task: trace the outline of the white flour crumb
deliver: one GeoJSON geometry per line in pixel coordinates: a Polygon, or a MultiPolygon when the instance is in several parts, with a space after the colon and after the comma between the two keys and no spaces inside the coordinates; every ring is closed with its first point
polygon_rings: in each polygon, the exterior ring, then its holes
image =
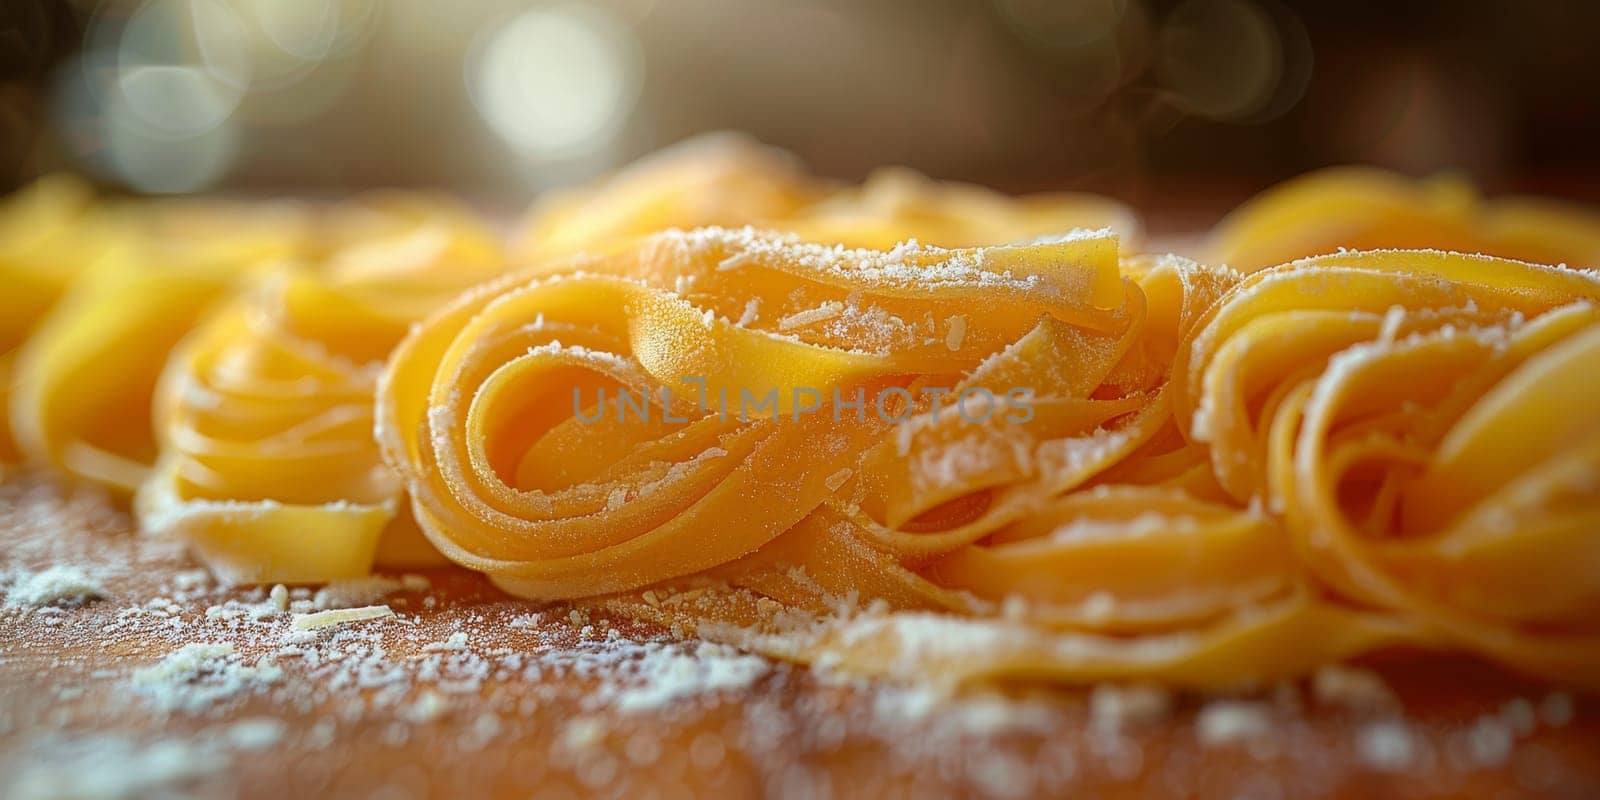
{"type": "Polygon", "coordinates": [[[82,602],[104,596],[105,590],[99,582],[78,567],[67,565],[57,565],[41,571],[25,575],[17,579],[6,593],[6,605],[14,607],[36,607],[62,603],[82,602]]]}
{"type": "Polygon", "coordinates": [[[130,688],[144,696],[157,708],[168,711],[179,710],[195,713],[205,710],[234,696],[271,686],[282,678],[282,670],[265,657],[253,665],[242,664],[229,643],[191,643],[169,654],[155,664],[134,671],[130,679],[130,688]]]}
{"type": "Polygon", "coordinates": [[[563,727],[559,740],[560,744],[567,749],[581,751],[594,746],[603,741],[607,731],[607,726],[603,720],[593,717],[578,717],[570,721],[563,727]]]}
{"type": "Polygon", "coordinates": [[[1196,736],[1204,746],[1224,746],[1249,743],[1261,740],[1272,732],[1272,718],[1270,708],[1263,703],[1240,701],[1213,701],[1204,707],[1196,717],[1196,736]]]}
{"type": "Polygon", "coordinates": [[[381,599],[404,588],[402,581],[392,578],[380,576],[369,576],[361,578],[333,581],[318,589],[313,598],[313,604],[318,610],[338,609],[372,605],[381,599]]]}
{"type": "Polygon", "coordinates": [[[1051,708],[1045,705],[992,692],[957,695],[929,688],[906,688],[882,686],[875,689],[873,703],[873,719],[887,726],[918,729],[924,736],[942,739],[991,736],[1009,732],[1027,731],[1042,732],[1051,730],[1058,721],[1051,708]]]}
{"type": "Polygon", "coordinates": [[[477,716],[471,728],[469,746],[481,747],[492,741],[503,729],[503,724],[498,716],[489,712],[484,712],[477,716]]]}
{"type": "Polygon", "coordinates": [[[448,710],[448,701],[439,693],[429,689],[420,693],[416,700],[400,712],[402,717],[410,721],[418,723],[425,723],[436,719],[448,710]]]}
{"type": "Polygon", "coordinates": [[[281,720],[268,717],[263,717],[239,721],[229,726],[226,733],[226,738],[229,744],[236,748],[246,750],[259,750],[269,748],[277,744],[284,737],[286,726],[281,720]]]}
{"type": "Polygon", "coordinates": [[[1540,719],[1547,725],[1554,727],[1562,727],[1570,723],[1575,715],[1575,703],[1571,694],[1563,691],[1550,692],[1539,704],[1538,713],[1540,719]]]}
{"type": "Polygon", "coordinates": [[[466,650],[468,641],[468,634],[462,630],[452,633],[445,641],[434,642],[424,645],[422,649],[426,652],[453,651],[466,650]]]}
{"type": "Polygon", "coordinates": [[[201,779],[224,772],[231,760],[214,746],[174,739],[138,744],[121,737],[107,735],[66,742],[50,742],[43,746],[39,757],[18,773],[0,779],[0,794],[15,800],[120,800],[124,798],[171,797],[191,796],[185,790],[201,779]]]}
{"type": "Polygon", "coordinates": [[[1501,766],[1509,758],[1514,742],[1512,732],[1506,724],[1495,716],[1485,715],[1477,720],[1464,734],[1466,753],[1472,764],[1485,768],[1501,766]]]}
{"type": "Polygon", "coordinates": [[[173,576],[173,587],[179,591],[192,591],[211,585],[211,574],[205,568],[180,571],[173,576]]]}
{"type": "Polygon", "coordinates": [[[615,709],[626,713],[646,711],[661,708],[678,700],[713,692],[746,688],[768,672],[771,666],[766,659],[744,653],[732,647],[703,642],[690,653],[672,647],[651,651],[639,663],[640,672],[645,681],[642,685],[621,689],[614,698],[615,709]]]}
{"type": "Polygon", "coordinates": [[[1534,705],[1527,698],[1515,697],[1505,703],[1500,709],[1500,717],[1510,728],[1515,736],[1524,737],[1532,733],[1538,722],[1534,705]]]}
{"type": "Polygon", "coordinates": [[[507,623],[507,627],[513,629],[537,629],[541,623],[543,618],[541,613],[537,612],[526,613],[513,618],[507,623]]]}
{"type": "Polygon", "coordinates": [[[1118,686],[1103,684],[1093,690],[1089,699],[1091,721],[1098,727],[1110,730],[1118,730],[1129,725],[1142,725],[1160,721],[1169,714],[1173,704],[1172,694],[1164,688],[1153,685],[1140,685],[1118,686]]]}
{"type": "Polygon", "coordinates": [[[1368,712],[1393,709],[1398,706],[1398,701],[1380,676],[1369,670],[1338,665],[1329,665],[1318,670],[1312,678],[1312,692],[1320,704],[1343,707],[1351,710],[1368,712]]]}
{"type": "Polygon", "coordinates": [[[1415,757],[1415,744],[1410,730],[1404,723],[1396,721],[1382,721],[1367,724],[1357,731],[1356,750],[1362,762],[1375,769],[1386,771],[1399,771],[1409,766],[1415,757]]]}

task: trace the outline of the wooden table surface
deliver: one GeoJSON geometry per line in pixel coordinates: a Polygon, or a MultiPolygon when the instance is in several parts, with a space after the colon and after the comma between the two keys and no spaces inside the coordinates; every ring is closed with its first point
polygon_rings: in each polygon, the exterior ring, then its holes
{"type": "MultiPolygon", "coordinates": [[[[1023,687],[942,697],[913,687],[863,683],[723,652],[704,659],[658,630],[532,607],[503,595],[463,569],[431,570],[381,599],[347,597],[348,604],[386,603],[397,617],[300,634],[261,589],[215,587],[175,545],[133,533],[127,515],[93,492],[64,490],[36,477],[15,475],[0,483],[0,588],[15,589],[42,569],[69,564],[101,585],[103,597],[80,604],[0,607],[0,797],[631,797],[1249,797],[1600,797],[1600,706],[1466,659],[1393,657],[1374,665],[1404,708],[1342,702],[1298,684],[1236,699],[1178,697],[1168,713],[1112,715],[1083,689],[1023,687]]],[[[296,608],[313,606],[311,589],[295,591],[296,608]]]]}

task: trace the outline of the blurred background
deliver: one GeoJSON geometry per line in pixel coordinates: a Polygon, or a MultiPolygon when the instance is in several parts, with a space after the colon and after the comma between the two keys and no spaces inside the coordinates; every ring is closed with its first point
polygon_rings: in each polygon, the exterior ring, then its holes
{"type": "Polygon", "coordinates": [[[1418,2],[1245,0],[248,0],[0,0],[0,189],[56,169],[84,172],[104,185],[139,193],[237,192],[330,195],[378,185],[443,187],[498,208],[515,209],[543,189],[581,180],[697,132],[732,128],[793,150],[824,175],[858,179],[875,165],[894,164],[1014,190],[1092,188],[1177,217],[1215,212],[1273,182],[1328,163],[1372,163],[1416,174],[1456,168],[1492,191],[1527,190],[1600,202],[1600,4],[1589,0],[1427,0],[1418,2]]]}

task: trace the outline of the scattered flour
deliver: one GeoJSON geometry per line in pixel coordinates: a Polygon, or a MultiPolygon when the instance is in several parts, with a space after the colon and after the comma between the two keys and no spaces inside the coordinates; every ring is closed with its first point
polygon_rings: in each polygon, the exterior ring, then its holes
{"type": "Polygon", "coordinates": [[[264,717],[243,720],[232,724],[226,729],[225,738],[232,746],[244,750],[257,750],[269,748],[277,744],[284,738],[286,727],[282,721],[274,718],[264,717]]]}
{"type": "Polygon", "coordinates": [[[56,565],[41,571],[26,574],[16,579],[6,593],[6,605],[14,607],[37,607],[62,603],[79,603],[105,596],[105,590],[99,581],[80,568],[68,565],[56,565]]]}
{"type": "Polygon", "coordinates": [[[455,651],[467,649],[468,635],[465,631],[458,631],[451,634],[446,640],[427,644],[423,648],[424,652],[455,651]]]}
{"type": "Polygon", "coordinates": [[[693,651],[665,648],[648,653],[639,661],[639,673],[644,679],[644,684],[617,690],[612,699],[615,708],[627,714],[661,708],[675,701],[712,692],[736,690],[748,687],[768,672],[771,667],[767,660],[724,645],[702,642],[693,651]]]}
{"type": "Polygon", "coordinates": [[[1256,743],[1271,735],[1273,728],[1271,707],[1264,703],[1252,701],[1219,700],[1210,702],[1200,710],[1195,721],[1197,738],[1205,746],[1225,746],[1256,743]]]}
{"type": "Polygon", "coordinates": [[[1340,665],[1330,665],[1320,669],[1314,674],[1311,684],[1313,694],[1319,703],[1365,712],[1390,711],[1400,707],[1397,699],[1382,678],[1372,671],[1340,665]]]}
{"type": "Polygon", "coordinates": [[[1545,724],[1555,727],[1562,727],[1570,723],[1575,715],[1575,702],[1572,695],[1563,691],[1550,692],[1540,703],[1538,710],[1539,717],[1545,724]]]}
{"type": "Polygon", "coordinates": [[[1089,699],[1091,721],[1097,727],[1108,730],[1118,730],[1131,725],[1147,725],[1161,721],[1170,714],[1173,704],[1173,694],[1164,688],[1153,685],[1140,685],[1120,686],[1104,684],[1095,688],[1091,693],[1089,699]]]}
{"type": "Polygon", "coordinates": [[[1496,767],[1506,762],[1510,755],[1515,741],[1513,731],[1504,721],[1493,715],[1484,715],[1476,720],[1461,736],[1464,746],[1465,753],[1471,764],[1480,767],[1496,767]]]}
{"type": "Polygon", "coordinates": [[[130,688],[147,698],[153,706],[164,711],[200,712],[234,697],[271,686],[281,680],[284,672],[265,656],[252,665],[241,663],[231,643],[191,643],[169,654],[157,663],[134,671],[129,682],[130,688]]]}
{"type": "Polygon", "coordinates": [[[369,606],[389,595],[406,588],[400,579],[377,575],[360,578],[333,581],[318,589],[313,596],[313,604],[318,610],[339,609],[360,606],[369,606]]]}
{"type": "Polygon", "coordinates": [[[122,737],[105,735],[83,739],[42,743],[38,757],[8,779],[0,776],[0,794],[12,800],[119,800],[153,797],[184,797],[199,780],[225,772],[232,760],[216,743],[170,739],[141,744],[122,737]]]}
{"type": "Polygon", "coordinates": [[[1356,751],[1363,764],[1382,771],[1400,771],[1410,766],[1414,760],[1416,747],[1412,733],[1405,723],[1393,720],[1368,723],[1361,727],[1356,734],[1356,751]]]}
{"type": "MultiPolygon", "coordinates": [[[[619,788],[629,764],[643,766],[663,757],[659,726],[698,718],[682,712],[713,706],[737,708],[726,726],[693,734],[686,758],[692,768],[709,772],[751,761],[774,778],[767,788],[810,787],[822,774],[805,761],[862,739],[883,746],[885,770],[902,775],[938,770],[942,777],[959,776],[970,791],[990,795],[1069,794],[1075,773],[1099,770],[1132,777],[1151,766],[1136,737],[1092,735],[1068,741],[1054,734],[1073,730],[1081,710],[1095,733],[1174,719],[1174,695],[1152,686],[1101,686],[1088,694],[1086,707],[1006,694],[836,678],[840,695],[855,697],[841,709],[803,691],[797,700],[781,686],[825,679],[721,645],[677,641],[612,623],[594,610],[463,607],[444,617],[408,614],[409,598],[360,607],[396,591],[427,591],[432,583],[419,576],[335,583],[319,591],[273,587],[224,596],[199,575],[174,574],[169,585],[118,611],[100,632],[110,641],[158,644],[143,667],[96,665],[93,677],[120,680],[123,702],[209,721],[196,737],[148,742],[101,735],[58,742],[14,770],[0,764],[0,795],[9,798],[179,796],[226,777],[237,759],[274,748],[329,748],[354,725],[381,723],[383,742],[404,743],[419,727],[446,718],[451,753],[467,754],[508,737],[529,736],[528,721],[555,708],[563,715],[547,767],[568,765],[590,789],[619,788]],[[314,709],[323,716],[293,727],[269,715],[276,707],[314,709]],[[1022,755],[1005,744],[1011,736],[1045,736],[1036,756],[1022,755]],[[384,625],[341,625],[358,618],[384,618],[384,625]]],[[[1514,700],[1451,735],[1453,752],[1474,766],[1505,765],[1516,740],[1538,725],[1567,725],[1577,714],[1572,695],[1557,691],[1538,698],[1514,700]]],[[[1349,744],[1359,762],[1377,771],[1415,770],[1433,763],[1429,729],[1385,717],[1362,721],[1349,744]]],[[[1207,747],[1276,739],[1278,706],[1253,700],[1214,700],[1194,720],[1197,741],[1207,747]]],[[[864,646],[879,636],[895,636],[919,657],[942,654],[953,636],[980,652],[986,641],[981,632],[933,615],[901,615],[853,630],[864,646]]],[[[1322,705],[1389,712],[1394,695],[1375,673],[1337,666],[1313,676],[1309,690],[1322,705]]],[[[106,610],[104,603],[85,610],[46,609],[58,617],[106,610]]],[[[672,602],[652,594],[652,606],[672,602]]]]}

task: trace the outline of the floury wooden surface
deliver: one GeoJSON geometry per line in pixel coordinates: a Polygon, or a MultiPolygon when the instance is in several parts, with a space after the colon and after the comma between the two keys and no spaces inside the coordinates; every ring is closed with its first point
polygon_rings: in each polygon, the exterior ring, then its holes
{"type": "Polygon", "coordinates": [[[664,632],[520,603],[493,590],[477,575],[453,569],[323,593],[297,589],[286,612],[265,590],[216,588],[177,547],[132,534],[128,518],[97,495],[67,491],[32,477],[11,475],[0,485],[0,582],[10,602],[0,610],[0,797],[687,797],[1079,796],[1084,797],[1600,797],[1600,708],[1469,660],[1397,658],[1375,666],[1404,707],[1391,708],[1367,692],[1315,692],[1306,684],[1232,699],[1181,697],[1164,712],[1156,696],[1039,689],[940,697],[913,688],[856,683],[712,647],[675,643],[664,632]],[[81,604],[18,604],[52,566],[71,568],[51,574],[99,585],[102,598],[81,604]],[[295,613],[369,604],[388,605],[396,617],[311,631],[294,631],[295,613]]]}

